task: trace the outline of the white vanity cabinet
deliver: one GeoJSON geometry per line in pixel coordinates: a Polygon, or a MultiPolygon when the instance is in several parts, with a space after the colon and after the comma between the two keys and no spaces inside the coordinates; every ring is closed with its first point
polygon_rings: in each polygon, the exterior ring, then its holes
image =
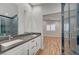
{"type": "Polygon", "coordinates": [[[14,48],[10,50],[8,50],[8,51],[3,53],[2,55],[28,55],[29,53],[29,48],[28,47],[29,43],[27,43],[29,42],[25,43],[14,48]]]}
{"type": "Polygon", "coordinates": [[[0,55],[35,55],[37,51],[41,48],[41,41],[40,36],[27,42],[16,47],[5,52],[0,55]]]}

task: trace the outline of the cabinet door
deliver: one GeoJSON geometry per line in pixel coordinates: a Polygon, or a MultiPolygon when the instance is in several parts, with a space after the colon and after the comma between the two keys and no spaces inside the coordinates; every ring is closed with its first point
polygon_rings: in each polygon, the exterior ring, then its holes
{"type": "Polygon", "coordinates": [[[29,50],[29,54],[32,55],[33,55],[35,50],[36,50],[36,44],[37,44],[35,39],[34,39],[30,41],[29,50]]]}
{"type": "Polygon", "coordinates": [[[29,54],[32,55],[36,54],[36,53],[41,47],[41,41],[40,37],[38,37],[30,41],[29,50],[29,54]]]}
{"type": "Polygon", "coordinates": [[[29,49],[28,44],[30,43],[27,42],[23,44],[19,47],[19,49],[16,53],[16,55],[28,55],[29,54],[29,50],[27,49],[29,49]]]}
{"type": "Polygon", "coordinates": [[[41,47],[41,43],[42,45],[40,36],[36,38],[37,44],[37,49],[40,49],[41,47]]]}
{"type": "Polygon", "coordinates": [[[29,55],[29,42],[26,43],[22,46],[24,47],[22,55],[29,55]]]}
{"type": "Polygon", "coordinates": [[[35,49],[34,54],[36,54],[38,50],[42,47],[42,44],[40,36],[35,39],[36,41],[36,51],[35,49]]]}

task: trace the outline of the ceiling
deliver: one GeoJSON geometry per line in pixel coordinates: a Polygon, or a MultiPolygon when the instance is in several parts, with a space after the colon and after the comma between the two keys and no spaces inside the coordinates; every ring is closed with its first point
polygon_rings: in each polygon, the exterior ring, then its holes
{"type": "MultiPolygon", "coordinates": [[[[49,6],[47,5],[54,6],[59,3],[28,3],[31,4],[33,6],[38,6],[39,5],[43,6],[44,5],[49,6]]],[[[17,3],[16,2],[16,4],[17,4],[17,3]]],[[[25,4],[25,3],[24,2],[24,4],[25,4]]]]}
{"type": "Polygon", "coordinates": [[[58,3],[29,3],[34,6],[41,5],[56,5],[58,3]]]}
{"type": "Polygon", "coordinates": [[[37,5],[41,5],[45,3],[31,3],[31,5],[36,6],[37,5]]]}

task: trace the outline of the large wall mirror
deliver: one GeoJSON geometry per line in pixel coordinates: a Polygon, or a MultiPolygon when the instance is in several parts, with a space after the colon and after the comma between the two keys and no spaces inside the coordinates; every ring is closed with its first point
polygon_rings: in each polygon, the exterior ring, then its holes
{"type": "Polygon", "coordinates": [[[11,35],[16,35],[18,31],[18,20],[17,15],[16,15],[12,17],[2,16],[1,14],[0,19],[0,36],[11,35]]]}

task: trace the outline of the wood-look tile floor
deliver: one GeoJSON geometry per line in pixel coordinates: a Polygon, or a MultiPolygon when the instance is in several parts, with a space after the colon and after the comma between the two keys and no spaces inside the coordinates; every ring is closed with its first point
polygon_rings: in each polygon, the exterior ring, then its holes
{"type": "Polygon", "coordinates": [[[38,55],[56,55],[60,54],[60,38],[49,37],[45,36],[43,40],[44,48],[45,49],[40,50],[38,53],[38,55]]]}

